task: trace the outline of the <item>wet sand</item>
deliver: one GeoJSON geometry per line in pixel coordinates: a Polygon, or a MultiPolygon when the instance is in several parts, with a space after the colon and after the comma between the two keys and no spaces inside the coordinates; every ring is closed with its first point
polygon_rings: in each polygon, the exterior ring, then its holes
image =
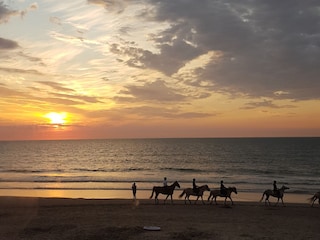
{"type": "Polygon", "coordinates": [[[144,199],[135,201],[128,199],[80,199],[13,197],[0,197],[0,239],[101,239],[179,239],[183,240],[192,239],[320,239],[319,222],[320,207],[317,203],[312,209],[309,204],[297,204],[289,203],[284,207],[280,206],[266,206],[259,202],[235,202],[234,206],[224,206],[220,200],[218,205],[203,205],[199,202],[195,205],[186,204],[181,200],[175,200],[173,205],[168,202],[164,206],[162,197],[159,204],[155,205],[153,199],[144,199]],[[148,231],[143,229],[144,226],[159,226],[161,231],[148,231]]]}

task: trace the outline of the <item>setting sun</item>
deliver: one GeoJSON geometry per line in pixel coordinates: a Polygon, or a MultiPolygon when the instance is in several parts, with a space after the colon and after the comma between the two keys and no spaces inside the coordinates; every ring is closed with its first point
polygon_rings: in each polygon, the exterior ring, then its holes
{"type": "Polygon", "coordinates": [[[50,120],[50,124],[52,124],[61,125],[66,123],[66,120],[67,114],[63,112],[64,113],[61,113],[51,112],[47,114],[44,116],[50,120]]]}

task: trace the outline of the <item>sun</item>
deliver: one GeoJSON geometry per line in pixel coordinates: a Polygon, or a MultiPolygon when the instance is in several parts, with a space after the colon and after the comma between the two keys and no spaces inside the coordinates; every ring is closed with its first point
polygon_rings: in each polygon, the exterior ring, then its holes
{"type": "Polygon", "coordinates": [[[48,113],[44,116],[50,120],[50,124],[57,125],[62,125],[66,123],[67,112],[66,114],[65,112],[59,113],[55,112],[52,112],[48,113]]]}

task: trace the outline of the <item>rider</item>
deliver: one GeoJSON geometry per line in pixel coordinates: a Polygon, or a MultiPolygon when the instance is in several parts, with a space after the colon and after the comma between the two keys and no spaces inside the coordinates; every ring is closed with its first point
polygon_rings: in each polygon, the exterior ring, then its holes
{"type": "Polygon", "coordinates": [[[224,180],[221,180],[220,185],[220,193],[223,197],[224,196],[227,194],[226,189],[228,189],[224,186],[223,181],[224,180]]]}
{"type": "Polygon", "coordinates": [[[274,194],[278,196],[279,194],[279,189],[277,187],[277,183],[275,180],[273,183],[273,190],[274,194]]]}
{"type": "Polygon", "coordinates": [[[196,195],[197,194],[199,193],[199,189],[197,185],[196,186],[196,181],[194,177],[193,179],[193,191],[196,195]]]}
{"type": "Polygon", "coordinates": [[[163,184],[164,187],[167,187],[167,179],[168,178],[164,177],[163,184]]]}

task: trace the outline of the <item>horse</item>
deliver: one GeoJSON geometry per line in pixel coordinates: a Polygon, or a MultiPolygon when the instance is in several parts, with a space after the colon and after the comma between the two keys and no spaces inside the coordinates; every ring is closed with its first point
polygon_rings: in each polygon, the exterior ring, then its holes
{"type": "Polygon", "coordinates": [[[263,199],[265,195],[266,196],[265,201],[265,205],[266,205],[268,201],[269,204],[270,205],[269,197],[272,196],[278,199],[277,203],[275,204],[276,206],[278,204],[280,199],[281,199],[283,207],[284,205],[283,198],[285,190],[289,189],[290,188],[283,185],[279,190],[278,188],[278,192],[274,192],[273,190],[269,189],[265,190],[260,201],[260,203],[263,199]]]}
{"type": "Polygon", "coordinates": [[[317,198],[320,205],[320,191],[318,192],[317,192],[313,195],[314,196],[308,199],[311,204],[311,207],[313,207],[315,200],[316,202],[317,198]]]}
{"type": "Polygon", "coordinates": [[[214,198],[214,200],[216,205],[217,205],[217,201],[216,200],[218,196],[221,197],[225,197],[224,205],[226,205],[227,198],[229,198],[233,206],[234,204],[234,203],[231,197],[231,193],[234,192],[236,194],[237,194],[237,190],[236,187],[229,187],[225,189],[225,194],[221,194],[221,193],[220,189],[212,190],[210,192],[210,196],[209,194],[208,200],[209,202],[211,198],[211,200],[210,204],[212,204],[214,198]]]}
{"type": "Polygon", "coordinates": [[[182,198],[184,194],[185,196],[185,205],[187,199],[191,205],[191,202],[189,198],[192,194],[192,196],[197,196],[195,203],[196,204],[199,198],[200,197],[201,197],[202,203],[205,204],[203,200],[203,195],[204,191],[210,191],[208,185],[204,185],[199,187],[198,188],[198,192],[194,192],[193,188],[187,188],[183,190],[183,191],[179,196],[179,198],[182,198]]]}
{"type": "Polygon", "coordinates": [[[180,186],[178,182],[176,180],[172,185],[164,186],[154,186],[152,192],[152,196],[151,194],[150,199],[153,198],[153,194],[155,193],[155,204],[157,204],[159,203],[158,196],[160,193],[166,195],[168,195],[167,196],[164,201],[164,205],[169,196],[171,197],[171,203],[173,204],[172,196],[175,188],[176,187],[180,188],[180,186]]]}

